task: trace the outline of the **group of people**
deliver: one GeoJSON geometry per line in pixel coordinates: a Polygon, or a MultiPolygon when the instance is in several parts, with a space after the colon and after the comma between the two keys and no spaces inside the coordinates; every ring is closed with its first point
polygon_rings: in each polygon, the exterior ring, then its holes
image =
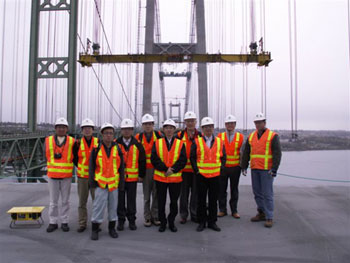
{"type": "Polygon", "coordinates": [[[264,221],[265,227],[273,227],[273,184],[281,159],[281,150],[278,134],[266,128],[266,117],[260,112],[254,118],[256,130],[249,135],[245,143],[243,134],[236,131],[236,117],[229,114],[225,120],[225,131],[214,136],[214,119],[205,116],[200,122],[201,132],[196,129],[197,119],[195,112],[189,111],[184,116],[185,129],[176,133],[177,124],[171,119],[164,121],[162,132],[154,131],[154,117],[146,113],[142,118],[142,132],[134,135],[134,122],[128,118],[121,121],[121,136],[115,140],[115,127],[109,123],[104,123],[100,128],[101,140],[93,136],[95,126],[92,120],[86,119],[81,123],[82,137],[76,140],[68,135],[68,121],[64,118],[58,118],[55,124],[55,135],[48,136],[45,141],[45,151],[50,199],[48,232],[54,232],[58,227],[59,216],[58,203],[60,195],[62,204],[60,212],[61,229],[65,232],[69,231],[68,219],[70,191],[74,165],[77,169],[77,181],[79,201],[78,214],[79,227],[77,231],[82,232],[86,231],[88,219],[87,204],[89,194],[93,201],[91,217],[91,240],[98,240],[101,225],[104,220],[105,207],[108,211],[108,232],[113,239],[118,237],[117,231],[123,231],[127,218],[129,230],[136,230],[136,208],[137,182],[142,182],[144,205],[144,226],[149,227],[153,225],[158,226],[159,232],[164,232],[168,226],[171,232],[177,232],[174,218],[180,213],[180,223],[185,225],[188,219],[198,224],[196,229],[199,233],[207,227],[215,231],[221,230],[217,223],[217,217],[227,216],[227,189],[229,180],[231,196],[229,202],[232,217],[236,219],[240,218],[237,208],[239,179],[241,174],[246,175],[250,163],[253,191],[258,211],[257,215],[251,218],[252,222],[264,221]],[[170,199],[169,213],[166,217],[165,208],[168,192],[170,199]]]}

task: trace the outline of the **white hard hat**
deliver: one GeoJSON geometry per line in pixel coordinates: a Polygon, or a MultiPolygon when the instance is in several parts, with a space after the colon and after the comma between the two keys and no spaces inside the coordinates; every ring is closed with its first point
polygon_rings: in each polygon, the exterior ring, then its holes
{"type": "Polygon", "coordinates": [[[213,119],[209,117],[204,117],[201,121],[201,126],[212,125],[214,125],[213,119]]]}
{"type": "Polygon", "coordinates": [[[254,121],[259,121],[266,120],[266,118],[264,114],[260,112],[261,113],[257,113],[255,116],[254,121]]]}
{"type": "Polygon", "coordinates": [[[186,112],[184,116],[184,120],[192,119],[196,119],[197,118],[195,113],[191,111],[187,111],[189,112],[186,112]]]}
{"type": "Polygon", "coordinates": [[[145,114],[142,118],[142,124],[150,122],[154,122],[154,120],[153,116],[149,114],[145,114]]]}
{"type": "Polygon", "coordinates": [[[93,127],[95,126],[93,121],[91,119],[87,118],[83,120],[81,124],[81,128],[86,127],[93,127]]]}
{"type": "Polygon", "coordinates": [[[164,127],[168,125],[173,126],[176,130],[176,125],[175,121],[171,119],[166,119],[168,120],[164,121],[163,126],[164,127]]]}
{"type": "Polygon", "coordinates": [[[64,125],[68,127],[68,123],[67,120],[63,117],[61,117],[57,119],[55,123],[55,126],[60,125],[64,125]]]}
{"type": "Polygon", "coordinates": [[[102,134],[102,131],[107,128],[113,128],[111,129],[115,130],[114,126],[111,124],[107,122],[106,122],[104,123],[103,123],[100,130],[102,134]]]}
{"type": "Polygon", "coordinates": [[[134,128],[134,125],[132,120],[130,119],[123,119],[121,123],[121,128],[134,128]]]}
{"type": "Polygon", "coordinates": [[[233,115],[227,115],[225,119],[225,123],[236,122],[237,121],[235,116],[233,115]]]}

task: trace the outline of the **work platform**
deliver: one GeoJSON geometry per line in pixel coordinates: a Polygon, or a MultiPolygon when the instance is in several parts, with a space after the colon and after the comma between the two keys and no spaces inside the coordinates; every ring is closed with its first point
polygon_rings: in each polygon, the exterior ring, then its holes
{"type": "MultiPolygon", "coordinates": [[[[196,232],[197,224],[190,222],[184,225],[178,223],[180,217],[176,218],[178,233],[172,233],[168,229],[163,233],[158,233],[158,228],[153,226],[149,228],[143,227],[143,205],[141,184],[138,185],[137,211],[137,231],[131,231],[127,228],[119,234],[119,238],[113,239],[108,236],[106,221],[102,225],[102,230],[99,241],[90,241],[90,223],[88,230],[82,233],[77,233],[77,213],[78,201],[76,184],[72,184],[70,218],[70,232],[66,233],[59,229],[52,233],[47,233],[46,229],[48,221],[48,208],[43,211],[45,225],[39,229],[9,229],[10,218],[6,211],[15,206],[49,206],[48,184],[23,184],[1,183],[0,188],[0,245],[0,262],[9,262],[13,263],[22,262],[63,262],[67,263],[90,262],[151,262],[155,263],[172,262],[270,262],[307,262],[349,262],[350,254],[350,208],[349,187],[337,186],[304,187],[282,186],[275,186],[275,226],[271,229],[264,228],[262,222],[252,224],[249,220],[256,211],[250,185],[240,185],[239,211],[242,219],[236,220],[229,216],[218,219],[218,224],[221,228],[222,232],[217,232],[207,229],[200,233],[196,232]]],[[[91,201],[89,201],[89,211],[91,211],[91,201]]]]}

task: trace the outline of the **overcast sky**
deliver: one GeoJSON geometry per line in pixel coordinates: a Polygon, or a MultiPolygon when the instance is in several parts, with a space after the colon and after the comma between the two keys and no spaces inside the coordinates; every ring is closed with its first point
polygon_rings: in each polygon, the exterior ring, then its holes
{"type": "MultiPolygon", "coordinates": [[[[348,0],[296,0],[298,101],[298,129],[350,130],[349,55],[348,0]]],[[[5,25],[0,20],[0,63],[2,120],[26,121],[28,71],[30,4],[30,0],[9,0],[0,2],[0,12],[2,19],[6,1],[5,25]]],[[[265,49],[271,52],[273,61],[266,70],[267,116],[269,126],[274,129],[291,129],[290,53],[289,44],[288,0],[267,0],[265,4],[265,49]]],[[[208,53],[241,53],[250,42],[251,25],[250,6],[245,4],[246,1],[206,0],[206,19],[207,49],[208,53]],[[242,31],[243,14],[247,14],[247,29],[242,31]]],[[[217,125],[222,127],[225,115],[232,113],[238,117],[238,128],[243,128],[243,78],[242,65],[208,65],[209,105],[209,115],[215,119],[217,125]]],[[[102,14],[107,34],[113,53],[136,53],[138,0],[102,1],[102,14]]],[[[77,107],[78,121],[85,117],[91,117],[97,124],[107,120],[117,125],[121,121],[106,99],[91,69],[81,68],[78,64],[78,77],[77,84],[78,96],[77,107]]],[[[135,79],[136,65],[117,65],[125,93],[129,98],[126,100],[115,70],[112,66],[95,66],[106,92],[113,102],[115,109],[121,117],[132,117],[135,100],[135,79]],[[128,103],[132,104],[133,110],[128,107],[128,103]]],[[[162,42],[189,42],[191,1],[187,0],[160,0],[161,32],[162,42]]],[[[53,121],[58,115],[66,115],[65,80],[44,82],[39,85],[39,122],[53,121]]],[[[50,23],[52,30],[48,30],[48,15],[44,14],[42,20],[42,33],[40,54],[46,55],[50,53],[63,56],[68,47],[60,42],[67,43],[62,28],[67,28],[67,14],[60,14],[57,18],[57,24],[50,23]],[[55,38],[57,45],[47,44],[55,38]],[[55,27],[58,35],[54,38],[55,27]]],[[[255,113],[261,110],[261,70],[254,65],[248,65],[248,129],[253,127],[252,119],[255,113]]],[[[92,38],[95,25],[100,26],[98,22],[94,22],[93,0],[80,1],[79,32],[85,44],[86,37],[92,38]]],[[[165,82],[167,102],[175,101],[174,97],[178,97],[181,103],[185,93],[185,79],[177,78],[167,78],[165,82]]],[[[263,34],[261,11],[263,1],[255,1],[255,36],[258,40],[263,34]]],[[[194,67],[190,104],[190,108],[198,113],[196,74],[196,67],[194,67]]],[[[159,85],[157,77],[158,66],[154,65],[154,100],[159,101],[159,85]]],[[[166,70],[183,72],[187,65],[165,65],[166,70]]],[[[101,35],[102,52],[108,53],[106,42],[101,35]]],[[[140,81],[144,67],[140,66],[140,81]]],[[[144,7],[141,22],[144,23],[144,7]]],[[[140,39],[144,39],[142,29],[140,39]]],[[[140,52],[144,47],[141,42],[140,52]]],[[[145,0],[141,2],[145,7],[145,0]]]]}

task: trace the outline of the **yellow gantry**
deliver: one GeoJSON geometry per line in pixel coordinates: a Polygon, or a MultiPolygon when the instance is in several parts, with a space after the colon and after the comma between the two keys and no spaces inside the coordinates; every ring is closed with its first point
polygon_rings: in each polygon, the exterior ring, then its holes
{"type": "Polygon", "coordinates": [[[90,54],[80,53],[78,62],[80,62],[82,66],[91,66],[96,63],[256,63],[260,66],[267,66],[271,61],[271,53],[267,52],[258,53],[242,54],[131,54],[109,55],[90,54]]]}

